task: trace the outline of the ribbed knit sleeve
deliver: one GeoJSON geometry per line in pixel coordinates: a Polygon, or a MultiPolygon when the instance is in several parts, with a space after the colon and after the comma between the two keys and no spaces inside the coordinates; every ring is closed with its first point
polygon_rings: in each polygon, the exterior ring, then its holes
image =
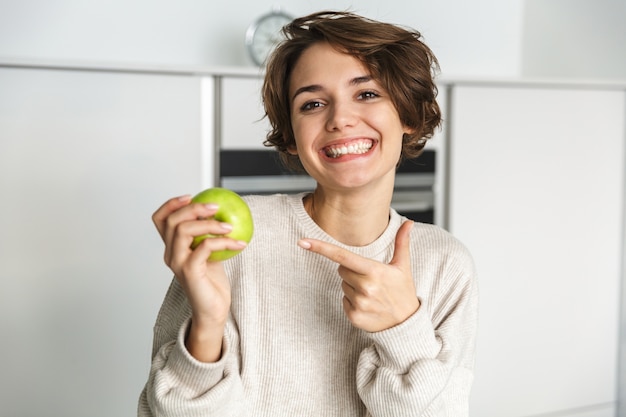
{"type": "Polygon", "coordinates": [[[154,346],[152,363],[149,378],[140,398],[138,412],[139,417],[241,416],[244,395],[237,363],[234,352],[237,336],[227,330],[224,337],[221,360],[214,363],[204,363],[197,360],[185,348],[185,338],[190,325],[190,314],[186,300],[178,283],[175,279],[171,285],[154,328],[154,346]]]}
{"type": "MultiPolygon", "coordinates": [[[[430,282],[416,277],[421,304],[421,308],[404,322],[390,329],[368,335],[371,343],[360,355],[357,371],[357,389],[370,415],[374,417],[430,416],[445,417],[460,417],[467,416],[470,389],[473,377],[474,350],[477,315],[477,288],[472,260],[462,246],[449,237],[445,237],[449,255],[443,259],[439,265],[429,262],[430,249],[419,248],[419,243],[413,247],[417,253],[412,257],[414,264],[414,274],[422,274],[439,269],[438,279],[430,282]]],[[[421,236],[413,236],[419,242],[421,236]]],[[[431,243],[439,240],[430,238],[431,243]]]]}

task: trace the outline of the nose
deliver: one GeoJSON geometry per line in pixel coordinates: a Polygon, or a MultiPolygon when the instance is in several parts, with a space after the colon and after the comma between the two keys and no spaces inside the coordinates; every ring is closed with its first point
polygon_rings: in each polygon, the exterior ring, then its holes
{"type": "Polygon", "coordinates": [[[358,121],[356,110],[350,103],[342,102],[334,102],[331,106],[329,113],[328,111],[327,130],[330,131],[340,131],[348,127],[353,127],[358,121]]]}

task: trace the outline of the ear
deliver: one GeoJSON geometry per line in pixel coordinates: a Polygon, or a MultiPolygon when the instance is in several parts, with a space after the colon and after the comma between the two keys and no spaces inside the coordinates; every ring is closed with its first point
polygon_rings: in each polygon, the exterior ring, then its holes
{"type": "Polygon", "coordinates": [[[287,147],[287,152],[291,155],[295,156],[298,155],[297,147],[295,144],[287,147]]]}
{"type": "Polygon", "coordinates": [[[403,125],[403,133],[408,135],[412,135],[415,134],[416,130],[417,129],[413,128],[403,125]]]}

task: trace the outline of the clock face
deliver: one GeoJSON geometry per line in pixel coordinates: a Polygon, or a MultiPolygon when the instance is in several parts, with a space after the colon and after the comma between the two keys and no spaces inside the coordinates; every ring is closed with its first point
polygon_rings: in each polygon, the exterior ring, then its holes
{"type": "Polygon", "coordinates": [[[260,66],[264,65],[266,60],[278,43],[284,39],[281,32],[282,27],[291,21],[292,17],[281,12],[273,12],[266,15],[262,16],[249,27],[246,33],[246,44],[248,52],[254,63],[260,66]]]}

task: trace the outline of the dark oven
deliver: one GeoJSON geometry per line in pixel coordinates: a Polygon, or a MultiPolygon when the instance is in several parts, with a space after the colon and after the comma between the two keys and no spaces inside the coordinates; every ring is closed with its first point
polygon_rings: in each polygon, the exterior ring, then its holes
{"type": "MultiPolygon", "coordinates": [[[[230,189],[242,195],[255,194],[292,193],[307,191],[312,191],[315,187],[315,181],[305,173],[301,174],[292,172],[283,167],[278,158],[277,152],[273,150],[221,150],[218,169],[220,186],[230,189]]],[[[401,214],[415,221],[429,223],[434,223],[435,150],[426,150],[421,156],[416,159],[404,161],[398,168],[392,202],[392,207],[401,214]]]]}

